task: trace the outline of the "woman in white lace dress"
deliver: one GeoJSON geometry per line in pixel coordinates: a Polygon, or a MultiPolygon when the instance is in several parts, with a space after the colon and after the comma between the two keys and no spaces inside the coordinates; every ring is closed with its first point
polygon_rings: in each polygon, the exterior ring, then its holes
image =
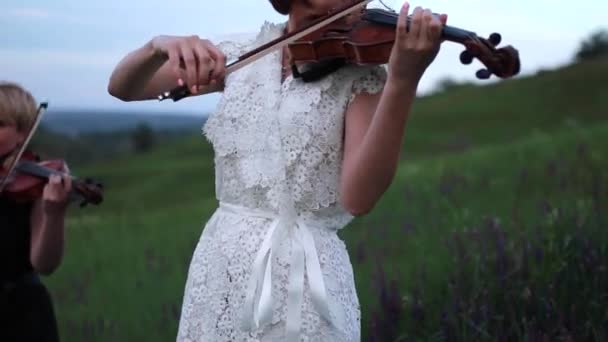
{"type": "Polygon", "coordinates": [[[196,95],[221,90],[223,94],[217,109],[204,125],[204,134],[213,145],[215,153],[217,209],[205,226],[193,256],[187,279],[177,340],[185,342],[204,341],[360,341],[360,310],[349,256],[343,242],[336,233],[354,217],[369,212],[391,182],[396,168],[404,129],[420,78],[439,50],[441,25],[447,17],[433,17],[430,11],[417,8],[412,13],[413,22],[409,31],[403,26],[410,7],[406,3],[401,10],[396,42],[387,70],[380,66],[347,66],[316,82],[305,83],[289,74],[289,56],[286,50],[272,53],[224,78],[226,60],[234,58],[324,14],[343,0],[270,0],[275,9],[289,16],[286,23],[276,24],[265,23],[256,38],[250,41],[213,43],[194,37],[158,36],[123,59],[112,74],[108,88],[111,95],[126,101],[151,99],[178,84],[187,84],[196,95]],[[185,68],[178,68],[180,57],[185,63],[185,68]]]}

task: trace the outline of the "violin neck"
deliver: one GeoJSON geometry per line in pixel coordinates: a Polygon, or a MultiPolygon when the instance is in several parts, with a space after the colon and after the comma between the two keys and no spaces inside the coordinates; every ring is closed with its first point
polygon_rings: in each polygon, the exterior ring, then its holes
{"type": "Polygon", "coordinates": [[[464,43],[474,38],[478,36],[473,32],[465,30],[451,26],[445,25],[442,30],[442,37],[450,41],[458,43],[464,43]]]}
{"type": "MultiPolygon", "coordinates": [[[[379,24],[389,25],[392,27],[396,27],[399,18],[398,13],[388,11],[380,9],[368,9],[364,17],[369,21],[379,24]]],[[[450,26],[445,25],[442,30],[442,38],[453,42],[462,43],[474,39],[477,35],[473,32],[450,26]]],[[[409,16],[407,22],[408,29],[411,22],[411,16],[409,16]]]]}
{"type": "Polygon", "coordinates": [[[51,172],[45,168],[41,168],[37,163],[29,161],[20,161],[16,167],[16,170],[27,174],[33,176],[44,179],[49,179],[51,172]]]}
{"type": "MultiPolygon", "coordinates": [[[[102,202],[103,198],[100,191],[103,186],[101,183],[94,184],[92,180],[88,178],[84,179],[80,179],[77,177],[70,175],[69,176],[72,182],[72,188],[70,192],[71,199],[82,200],[80,206],[83,207],[89,203],[98,204],[102,202]],[[96,186],[92,189],[90,185],[96,186]]],[[[15,170],[41,179],[48,180],[52,174],[55,174],[59,172],[58,170],[40,165],[34,161],[22,160],[16,165],[15,170]]]]}
{"type": "MultiPolygon", "coordinates": [[[[16,168],[18,171],[29,174],[29,175],[44,179],[48,179],[53,174],[57,171],[43,167],[42,167],[35,162],[26,160],[22,160],[24,161],[20,161],[16,168]]],[[[70,177],[74,180],[74,177],[70,177]]]]}

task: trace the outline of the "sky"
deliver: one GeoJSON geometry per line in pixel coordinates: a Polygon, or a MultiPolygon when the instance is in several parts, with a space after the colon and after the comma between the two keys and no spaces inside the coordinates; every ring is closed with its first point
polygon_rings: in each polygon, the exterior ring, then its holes
{"type": "MultiPolygon", "coordinates": [[[[175,103],[171,101],[122,102],[107,94],[107,81],[113,69],[123,56],[160,34],[175,35],[199,35],[215,42],[238,35],[255,34],[265,21],[282,22],[287,18],[275,13],[267,0],[161,0],[113,0],[93,1],[71,0],[0,0],[0,79],[18,82],[30,90],[39,101],[48,100],[53,108],[80,108],[198,114],[205,114],[214,109],[220,95],[214,94],[185,99],[175,103]]],[[[493,32],[499,32],[503,38],[501,45],[511,45],[519,50],[523,76],[545,69],[555,68],[570,62],[581,41],[600,28],[607,28],[608,0],[579,0],[574,2],[541,0],[427,0],[410,2],[412,6],[428,7],[435,12],[448,14],[448,25],[476,32],[479,36],[486,37],[493,32]]],[[[482,64],[462,65],[458,58],[462,45],[446,41],[435,61],[428,69],[420,84],[420,93],[429,92],[443,78],[475,81],[474,73],[482,64]]],[[[386,4],[398,11],[403,2],[395,0],[383,0],[386,4]]],[[[379,1],[375,0],[368,6],[380,7],[379,1]]]]}

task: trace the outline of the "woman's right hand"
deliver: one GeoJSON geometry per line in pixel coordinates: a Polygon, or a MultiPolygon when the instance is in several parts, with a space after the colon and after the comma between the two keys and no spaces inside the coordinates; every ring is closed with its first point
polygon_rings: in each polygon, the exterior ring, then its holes
{"type": "Polygon", "coordinates": [[[195,35],[187,37],[161,35],[152,39],[151,44],[155,54],[160,55],[167,59],[166,63],[172,66],[175,73],[177,84],[181,86],[187,85],[192,94],[197,94],[201,88],[222,83],[225,75],[226,56],[215,45],[208,40],[202,39],[195,35]]]}

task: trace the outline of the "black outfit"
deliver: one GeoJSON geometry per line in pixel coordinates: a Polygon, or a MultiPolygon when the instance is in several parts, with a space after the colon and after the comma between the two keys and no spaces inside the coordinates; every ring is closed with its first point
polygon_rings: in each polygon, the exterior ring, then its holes
{"type": "Polygon", "coordinates": [[[30,262],[30,214],[32,209],[31,204],[20,204],[4,197],[0,193],[0,342],[55,342],[59,341],[58,329],[51,297],[46,287],[41,283],[30,262]]]}

